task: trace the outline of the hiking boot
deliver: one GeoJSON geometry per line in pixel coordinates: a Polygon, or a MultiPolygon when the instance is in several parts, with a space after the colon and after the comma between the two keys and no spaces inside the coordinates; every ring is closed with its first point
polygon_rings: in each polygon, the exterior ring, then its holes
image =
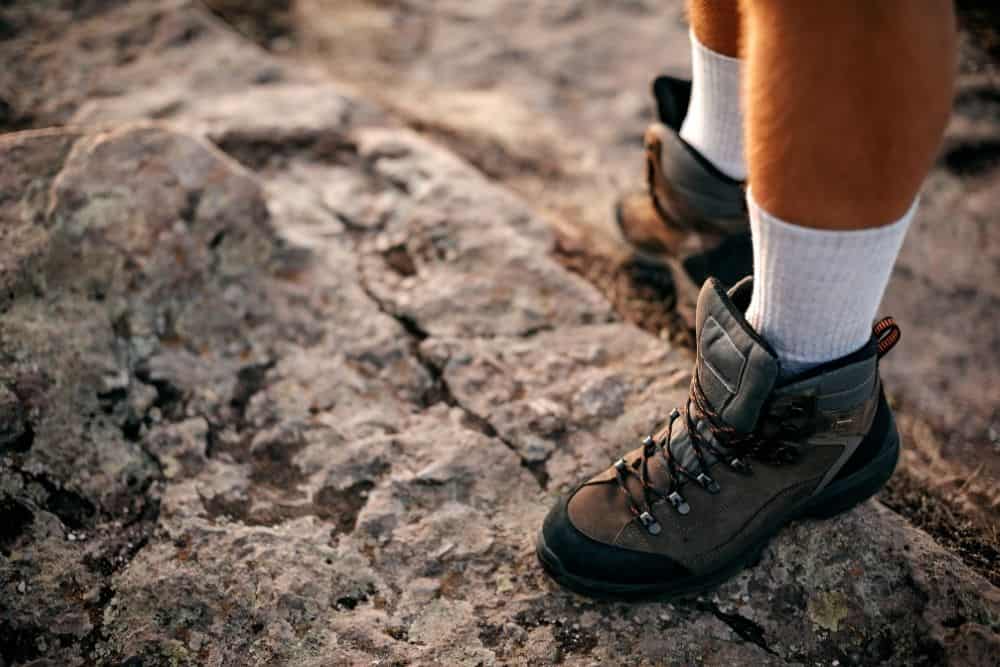
{"type": "Polygon", "coordinates": [[[659,121],[652,123],[645,132],[646,189],[622,196],[616,204],[616,221],[623,237],[643,260],[669,266],[677,294],[679,308],[691,324],[698,289],[710,275],[732,285],[752,272],[752,250],[743,182],[729,178],[680,137],[679,132],[688,107],[691,89],[691,82],[661,75],[652,83],[659,121]]]}
{"type": "Polygon", "coordinates": [[[545,569],[561,584],[583,594],[620,597],[693,594],[715,586],[758,560],[769,539],[786,523],[802,517],[826,518],[848,509],[876,493],[891,476],[899,456],[899,438],[890,409],[883,395],[878,372],[879,359],[899,340],[899,330],[889,317],[877,323],[869,343],[858,351],[786,381],[779,380],[780,362],[742,316],[752,292],[752,279],[745,279],[727,294],[714,278],[703,285],[697,304],[697,355],[687,407],[672,412],[666,424],[603,472],[577,486],[549,512],[538,539],[537,553],[545,569]]]}

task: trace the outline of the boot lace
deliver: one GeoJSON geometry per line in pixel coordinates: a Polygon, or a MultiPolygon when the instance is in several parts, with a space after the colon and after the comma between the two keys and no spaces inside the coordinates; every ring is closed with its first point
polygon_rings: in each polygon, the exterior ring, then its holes
{"type": "MultiPolygon", "coordinates": [[[[715,410],[705,395],[696,368],[685,407],[670,413],[665,435],[658,439],[650,435],[644,439],[641,457],[631,466],[622,457],[614,465],[618,485],[627,498],[629,510],[652,535],[658,535],[662,529],[652,511],[652,504],[665,500],[681,515],[689,514],[690,506],[680,491],[686,482],[694,482],[713,495],[721,492],[721,487],[709,474],[711,465],[706,457],[706,451],[733,470],[746,475],[752,474],[751,458],[770,465],[782,465],[793,463],[799,458],[800,450],[789,439],[808,435],[814,406],[793,402],[780,409],[772,405],[751,433],[742,433],[728,424],[715,410]],[[674,423],[683,418],[691,447],[695,454],[696,469],[691,471],[678,463],[671,449],[674,423]],[[667,487],[663,489],[652,484],[649,473],[649,462],[656,456],[661,457],[668,474],[667,487]],[[627,485],[628,477],[638,478],[642,490],[641,498],[636,498],[627,485]]],[[[880,359],[898,343],[901,332],[892,317],[886,317],[874,324],[873,333],[877,343],[877,355],[880,359]]]]}
{"type": "MultiPolygon", "coordinates": [[[[713,496],[721,491],[720,484],[709,475],[711,466],[705,454],[711,454],[717,461],[742,474],[752,474],[751,458],[773,465],[787,464],[797,459],[798,451],[794,446],[773,436],[765,436],[759,429],[745,435],[728,425],[714,409],[706,397],[697,372],[693,375],[688,399],[683,409],[675,409],[670,413],[665,435],[658,439],[651,435],[644,438],[641,457],[630,466],[623,458],[614,463],[618,486],[627,498],[629,510],[652,535],[660,534],[661,528],[652,511],[652,504],[662,501],[668,502],[681,516],[690,513],[690,506],[680,491],[687,482],[694,482],[713,496]],[[671,450],[675,424],[679,419],[684,421],[689,440],[696,457],[693,470],[681,465],[671,450]],[[650,461],[656,456],[660,457],[668,474],[667,488],[660,488],[652,483],[649,470],[650,461]],[[628,477],[638,478],[642,492],[639,499],[628,489],[628,477]]],[[[795,427],[792,421],[781,420],[782,426],[775,435],[793,436],[795,427]]],[[[804,413],[804,408],[794,405],[789,408],[791,414],[804,413]]]]}

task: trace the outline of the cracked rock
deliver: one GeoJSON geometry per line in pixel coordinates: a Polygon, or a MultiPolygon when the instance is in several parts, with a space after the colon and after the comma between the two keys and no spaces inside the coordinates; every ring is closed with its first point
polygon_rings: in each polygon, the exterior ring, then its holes
{"type": "Polygon", "coordinates": [[[6,363],[0,384],[0,589],[0,660],[10,663],[166,665],[493,664],[832,664],[987,664],[1000,648],[1000,593],[900,517],[873,501],[831,521],[795,523],[772,541],[760,563],[698,601],[629,605],[580,599],[552,585],[536,564],[532,539],[556,494],[636,443],[686,397],[691,358],[616,318],[605,298],[549,258],[551,232],[525,201],[348,87],[282,64],[228,32],[196,2],[112,3],[83,27],[96,44],[114,44],[109,32],[143,36],[97,66],[114,85],[115,95],[75,91],[78,126],[0,136],[0,210],[6,235],[0,250],[0,352],[6,363]]]}

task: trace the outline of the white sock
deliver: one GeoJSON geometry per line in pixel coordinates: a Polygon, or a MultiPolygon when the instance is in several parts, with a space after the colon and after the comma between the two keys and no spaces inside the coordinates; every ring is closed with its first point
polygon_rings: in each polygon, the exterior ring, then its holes
{"type": "Polygon", "coordinates": [[[916,201],[900,220],[882,227],[852,231],[819,230],[800,226],[780,220],[759,207],[749,191],[747,197],[751,224],[754,259],[754,281],[751,302],[746,313],[747,322],[773,347],[779,358],[783,378],[855,352],[869,341],[872,325],[904,237],[917,206],[916,201]]]}
{"type": "Polygon", "coordinates": [[[680,137],[696,149],[723,173],[734,179],[745,180],[747,172],[744,154],[743,118],[740,99],[742,61],[713,51],[700,43],[692,30],[690,36],[692,51],[692,91],[688,110],[680,130],[680,137]]]}

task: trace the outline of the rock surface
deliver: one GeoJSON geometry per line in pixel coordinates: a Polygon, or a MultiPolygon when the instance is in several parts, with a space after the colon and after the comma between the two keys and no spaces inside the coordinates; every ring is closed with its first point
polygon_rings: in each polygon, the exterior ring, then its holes
{"type": "MultiPolygon", "coordinates": [[[[682,2],[565,0],[554,4],[516,0],[410,0],[404,3],[298,0],[298,54],[392,106],[406,123],[431,135],[532,202],[561,233],[599,256],[623,253],[611,213],[614,199],[641,179],[641,134],[653,113],[648,81],[658,72],[689,76],[689,48],[682,2]]],[[[1000,12],[988,3],[960,2],[961,38],[961,66],[954,109],[939,162],[931,174],[881,309],[899,321],[905,341],[883,367],[909,443],[901,467],[941,504],[975,521],[984,532],[995,534],[1000,515],[1000,394],[994,385],[1000,373],[1000,279],[1000,226],[996,225],[1000,184],[1000,64],[996,28],[1000,12]]],[[[634,320],[643,305],[628,302],[634,320]]]]}
{"type": "Polygon", "coordinates": [[[873,501],[832,521],[796,523],[772,542],[760,564],[696,601],[631,605],[584,600],[552,586],[534,562],[533,539],[548,504],[584,471],[602,465],[665,415],[686,393],[690,357],[615,317],[604,297],[550,259],[551,231],[528,204],[356,92],[317,73],[293,70],[231,34],[193,2],[149,2],[109,9],[79,29],[145,35],[132,57],[104,71],[115,92],[78,100],[74,126],[0,136],[0,357],[0,665],[457,664],[989,664],[1000,649],[1000,592],[899,517],[873,501]]]}

